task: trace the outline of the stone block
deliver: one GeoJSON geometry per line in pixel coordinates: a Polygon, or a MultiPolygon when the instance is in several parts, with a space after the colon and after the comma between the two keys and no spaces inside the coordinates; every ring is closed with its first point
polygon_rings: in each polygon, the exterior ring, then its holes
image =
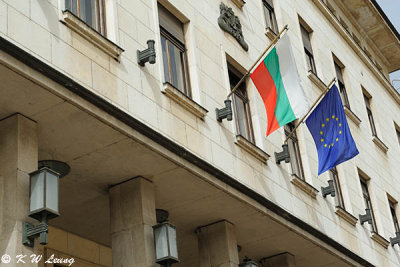
{"type": "MultiPolygon", "coordinates": [[[[51,59],[51,34],[37,24],[32,22],[29,17],[25,16],[19,12],[12,8],[8,8],[8,33],[9,37],[13,39],[17,42],[24,46],[26,50],[30,50],[34,53],[38,55],[48,61],[52,60],[51,59]]],[[[22,1],[14,1],[17,3],[22,1]]],[[[31,2],[29,1],[24,1],[25,2],[31,2]]]]}

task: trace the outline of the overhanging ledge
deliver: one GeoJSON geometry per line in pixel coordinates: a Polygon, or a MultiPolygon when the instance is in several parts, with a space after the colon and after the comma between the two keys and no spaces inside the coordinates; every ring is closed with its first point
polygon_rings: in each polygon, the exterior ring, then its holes
{"type": "Polygon", "coordinates": [[[185,148],[176,143],[118,108],[104,99],[46,63],[40,60],[21,48],[0,36],[0,50],[20,61],[29,67],[35,70],[51,80],[59,84],[65,88],[126,125],[146,137],[152,140],[174,154],[192,164],[223,182],[234,189],[247,196],[288,222],[298,227],[354,261],[364,266],[375,266],[314,227],[295,216],[276,204],[212,165],[206,161],[193,154],[185,148]]]}

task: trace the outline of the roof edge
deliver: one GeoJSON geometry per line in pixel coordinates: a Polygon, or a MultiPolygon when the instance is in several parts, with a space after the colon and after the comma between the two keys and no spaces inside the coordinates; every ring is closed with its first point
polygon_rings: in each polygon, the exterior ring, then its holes
{"type": "Polygon", "coordinates": [[[387,24],[398,40],[400,43],[400,34],[392,23],[376,0],[370,0],[374,6],[378,11],[383,18],[387,24]]]}

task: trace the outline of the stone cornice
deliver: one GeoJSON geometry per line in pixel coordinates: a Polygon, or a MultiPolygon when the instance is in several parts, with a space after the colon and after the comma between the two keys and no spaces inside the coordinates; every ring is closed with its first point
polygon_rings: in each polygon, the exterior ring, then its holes
{"type": "Polygon", "coordinates": [[[68,10],[64,10],[63,13],[63,18],[62,22],[64,22],[67,26],[97,47],[104,52],[118,61],[120,55],[124,50],[120,47],[108,39],[92,28],[83,21],[68,10]]]}
{"type": "Polygon", "coordinates": [[[319,191],[314,187],[308,183],[304,180],[300,179],[297,175],[293,174],[292,175],[291,183],[303,191],[310,196],[315,199],[319,191]]]}
{"type": "Polygon", "coordinates": [[[236,137],[235,144],[237,145],[262,162],[266,164],[268,159],[269,159],[270,155],[265,152],[260,148],[255,145],[242,136],[241,135],[237,135],[236,137]]]}
{"type": "Polygon", "coordinates": [[[329,21],[335,28],[348,44],[355,52],[371,71],[381,83],[383,86],[389,93],[400,106],[400,94],[397,92],[386,78],[358,44],[355,41],[351,35],[343,26],[338,20],[334,14],[329,10],[325,3],[321,0],[312,0],[314,3],[320,10],[329,21]]]}
{"type": "Polygon", "coordinates": [[[338,206],[337,205],[335,212],[339,217],[343,219],[350,224],[354,226],[357,224],[358,219],[354,216],[348,212],[344,209],[338,206]]]}
{"type": "Polygon", "coordinates": [[[201,119],[205,119],[204,118],[208,112],[207,110],[190,98],[183,93],[178,89],[176,88],[171,84],[167,82],[165,82],[163,86],[163,88],[162,92],[168,97],[191,113],[197,117],[201,119]]]}

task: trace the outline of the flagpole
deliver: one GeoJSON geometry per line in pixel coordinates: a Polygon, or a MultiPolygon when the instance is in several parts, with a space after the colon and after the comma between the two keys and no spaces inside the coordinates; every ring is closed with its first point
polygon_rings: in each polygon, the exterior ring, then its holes
{"type": "Polygon", "coordinates": [[[288,25],[286,25],[279,33],[258,58],[255,62],[249,69],[246,73],[239,81],[235,86],[230,92],[227,97],[227,99],[237,90],[239,86],[247,77],[250,73],[252,69],[256,66],[259,61],[269,49],[276,45],[276,44],[278,41],[288,29],[288,25]]]}
{"type": "Polygon", "coordinates": [[[294,133],[299,126],[308,116],[314,108],[319,102],[322,98],[329,90],[335,82],[337,78],[333,78],[331,82],[327,85],[321,94],[315,101],[311,107],[308,111],[301,119],[296,125],[293,130],[289,133],[284,142],[286,144],[288,140],[294,133]]]}

